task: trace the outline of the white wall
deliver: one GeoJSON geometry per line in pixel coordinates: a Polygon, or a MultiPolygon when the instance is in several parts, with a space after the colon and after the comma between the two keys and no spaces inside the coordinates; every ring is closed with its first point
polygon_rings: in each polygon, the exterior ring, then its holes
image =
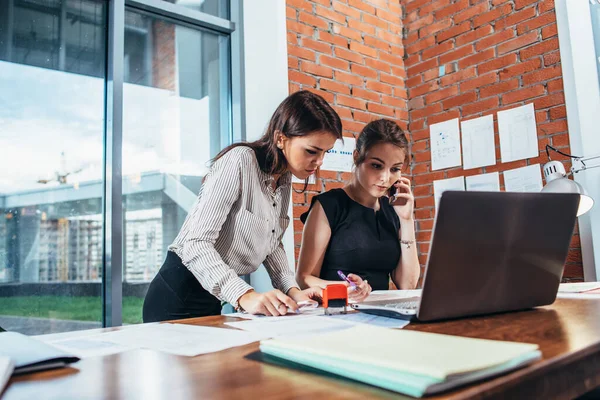
{"type": "MultiPolygon", "coordinates": [[[[287,38],[286,31],[286,6],[285,1],[275,0],[244,0],[243,4],[244,38],[244,62],[246,133],[246,140],[251,141],[261,137],[270,118],[278,105],[288,94],[287,38]]],[[[271,280],[262,266],[258,271],[251,275],[251,285],[259,292],[267,291],[272,289],[271,280]]],[[[294,250],[292,204],[290,200],[289,216],[291,222],[283,239],[291,269],[294,265],[294,250]]]]}
{"type": "MultiPolygon", "coordinates": [[[[571,154],[579,156],[588,157],[600,154],[600,98],[600,93],[596,63],[593,33],[588,0],[555,0],[564,86],[571,154]]],[[[587,170],[574,175],[575,180],[581,184],[595,201],[595,205],[590,212],[579,218],[579,225],[584,268],[584,277],[586,281],[596,281],[600,276],[600,270],[595,261],[595,254],[600,254],[600,168],[587,170]]]]}

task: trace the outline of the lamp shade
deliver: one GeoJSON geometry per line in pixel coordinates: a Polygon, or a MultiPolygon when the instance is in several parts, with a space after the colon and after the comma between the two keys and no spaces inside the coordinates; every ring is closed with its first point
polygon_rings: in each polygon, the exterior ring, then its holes
{"type": "Polygon", "coordinates": [[[580,200],[577,215],[578,217],[589,211],[593,207],[594,203],[593,198],[589,196],[584,188],[578,183],[565,177],[554,179],[547,183],[545,187],[543,187],[542,192],[567,193],[575,193],[580,195],[580,200]]]}

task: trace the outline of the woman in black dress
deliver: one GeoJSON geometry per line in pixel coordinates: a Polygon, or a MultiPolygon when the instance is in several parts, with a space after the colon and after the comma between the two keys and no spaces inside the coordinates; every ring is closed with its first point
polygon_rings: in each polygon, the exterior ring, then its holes
{"type": "Polygon", "coordinates": [[[419,278],[420,269],[415,239],[414,216],[414,200],[409,179],[401,175],[408,157],[408,142],[401,128],[393,121],[383,119],[370,122],[359,135],[353,156],[355,167],[351,181],[342,189],[334,189],[313,198],[309,211],[302,215],[301,219],[305,224],[296,277],[301,288],[324,287],[328,284],[343,282],[337,272],[342,271],[356,286],[352,287],[347,281],[350,298],[360,302],[373,290],[388,290],[390,277],[398,289],[415,289],[419,278]]]}

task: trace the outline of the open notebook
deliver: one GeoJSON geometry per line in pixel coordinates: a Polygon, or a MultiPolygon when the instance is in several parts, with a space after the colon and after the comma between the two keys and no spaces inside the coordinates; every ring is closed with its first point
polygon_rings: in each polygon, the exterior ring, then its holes
{"type": "Polygon", "coordinates": [[[16,332],[2,332],[0,335],[0,357],[9,357],[14,365],[14,373],[19,374],[54,368],[62,367],[74,362],[79,361],[79,358],[56,348],[41,341],[16,332]]]}
{"type": "Polygon", "coordinates": [[[14,367],[13,363],[10,358],[0,356],[0,397],[3,391],[9,380],[12,374],[14,367]]]}
{"type": "Polygon", "coordinates": [[[303,337],[281,338],[260,342],[260,350],[275,362],[302,366],[324,371],[390,390],[416,397],[437,393],[478,380],[505,373],[540,359],[541,355],[538,345],[477,339],[411,331],[393,330],[362,325],[345,330],[303,337]]]}

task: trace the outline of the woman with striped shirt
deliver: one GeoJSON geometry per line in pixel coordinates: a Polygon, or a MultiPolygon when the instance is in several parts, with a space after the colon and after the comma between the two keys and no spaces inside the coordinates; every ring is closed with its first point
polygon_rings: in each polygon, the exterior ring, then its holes
{"type": "Polygon", "coordinates": [[[300,290],[287,260],[281,239],[289,223],[287,214],[291,193],[291,175],[307,180],[321,165],[325,154],[342,135],[342,126],[339,116],[322,97],[307,91],[300,91],[291,95],[282,102],[273,115],[263,137],[255,142],[234,144],[221,151],[215,158],[202,186],[201,192],[174,242],[169,248],[165,262],[150,285],[143,306],[143,322],[150,322],[220,314],[222,301],[228,302],[236,308],[253,314],[282,315],[289,309],[296,310],[298,301],[308,300],[312,292],[300,290]],[[265,265],[275,290],[259,294],[239,276],[255,272],[261,264],[265,265]]]}

